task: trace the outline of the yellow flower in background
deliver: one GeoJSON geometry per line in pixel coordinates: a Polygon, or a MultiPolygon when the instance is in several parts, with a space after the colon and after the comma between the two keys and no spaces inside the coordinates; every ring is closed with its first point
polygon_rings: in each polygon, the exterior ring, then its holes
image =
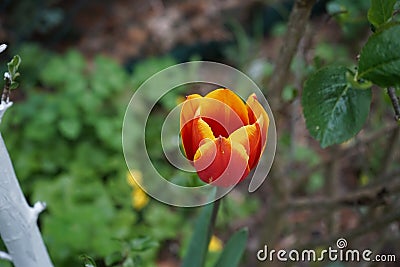
{"type": "Polygon", "coordinates": [[[211,238],[208,248],[209,251],[212,252],[219,252],[221,251],[223,247],[223,243],[222,242],[219,238],[214,235],[211,238]]]}
{"type": "Polygon", "coordinates": [[[133,190],[131,195],[132,197],[132,205],[136,210],[140,210],[144,208],[147,204],[149,202],[149,198],[147,194],[141,189],[139,187],[133,190]]]}
{"type": "Polygon", "coordinates": [[[132,171],[128,171],[126,177],[127,182],[130,186],[134,188],[138,187],[137,181],[138,182],[140,183],[142,180],[142,173],[138,170],[130,170],[132,171]]]}
{"type": "Polygon", "coordinates": [[[142,180],[142,173],[138,170],[131,170],[133,171],[128,171],[126,178],[127,179],[127,183],[132,187],[131,200],[132,205],[136,210],[140,210],[144,208],[147,204],[149,202],[149,198],[147,194],[141,188],[138,184],[139,181],[139,184],[142,180]]]}

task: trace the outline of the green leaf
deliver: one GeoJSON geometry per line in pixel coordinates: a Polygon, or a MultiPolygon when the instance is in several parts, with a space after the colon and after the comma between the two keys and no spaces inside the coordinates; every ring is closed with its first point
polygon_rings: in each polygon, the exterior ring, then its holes
{"type": "Polygon", "coordinates": [[[71,119],[64,119],[60,121],[58,125],[59,129],[64,136],[70,139],[76,139],[79,135],[81,131],[81,126],[80,122],[76,119],[77,120],[71,119]]]}
{"type": "Polygon", "coordinates": [[[282,93],[282,99],[287,102],[290,101],[292,101],[297,95],[297,91],[295,87],[290,85],[288,85],[284,87],[282,93]]]}
{"type": "Polygon", "coordinates": [[[9,72],[12,77],[17,73],[19,66],[21,62],[21,58],[17,55],[15,56],[14,56],[12,60],[8,63],[7,62],[8,70],[9,72]]]}
{"type": "Polygon", "coordinates": [[[8,72],[10,76],[11,83],[10,88],[10,90],[16,89],[18,86],[19,85],[15,80],[20,74],[18,73],[18,69],[21,62],[21,58],[17,55],[13,57],[13,59],[9,62],[7,64],[8,68],[8,72]]]}
{"type": "Polygon", "coordinates": [[[381,30],[371,36],[361,51],[358,69],[358,78],[369,80],[374,83],[382,87],[396,86],[400,86],[400,24],[397,24],[381,30]]]}
{"type": "Polygon", "coordinates": [[[323,68],[311,75],[305,83],[302,98],[302,105],[307,127],[311,135],[318,140],[323,148],[336,143],[342,143],[355,135],[361,128],[365,122],[369,112],[371,100],[371,89],[361,90],[354,89],[347,81],[346,76],[347,68],[340,66],[329,66],[323,68]]]}
{"type": "Polygon", "coordinates": [[[320,174],[322,173],[316,172],[309,177],[309,180],[306,186],[306,191],[309,193],[314,193],[318,190],[322,188],[324,186],[325,178],[320,174]]]}
{"type": "Polygon", "coordinates": [[[210,237],[208,235],[208,228],[210,223],[212,211],[213,209],[214,203],[212,203],[207,205],[203,208],[199,218],[196,223],[194,233],[190,241],[188,249],[182,263],[181,267],[203,267],[206,255],[208,250],[208,246],[210,237]]]}
{"type": "Polygon", "coordinates": [[[132,251],[140,252],[157,247],[159,245],[157,241],[153,240],[151,237],[147,236],[142,236],[144,237],[139,237],[134,239],[130,241],[130,247],[132,251]]]}
{"type": "Polygon", "coordinates": [[[12,81],[10,86],[10,90],[12,90],[16,89],[19,85],[19,83],[14,81],[12,81]]]}
{"type": "Polygon", "coordinates": [[[357,79],[357,78],[353,72],[348,71],[347,73],[346,71],[346,77],[347,81],[350,85],[353,88],[362,90],[369,89],[372,87],[373,83],[367,80],[361,79],[357,79]]]}
{"type": "Polygon", "coordinates": [[[371,6],[369,10],[368,11],[368,21],[376,27],[378,27],[385,23],[392,17],[393,11],[394,6],[396,2],[396,0],[371,0],[371,6]]]}
{"type": "Polygon", "coordinates": [[[248,230],[245,228],[238,231],[230,238],[221,254],[221,255],[218,260],[214,267],[233,267],[238,266],[241,258],[245,250],[248,237],[248,230]]]}

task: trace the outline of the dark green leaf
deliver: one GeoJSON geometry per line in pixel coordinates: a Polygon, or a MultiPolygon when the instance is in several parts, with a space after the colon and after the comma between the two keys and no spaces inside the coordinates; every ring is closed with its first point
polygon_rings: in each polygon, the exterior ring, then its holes
{"type": "Polygon", "coordinates": [[[238,231],[230,238],[221,254],[221,255],[218,260],[214,267],[233,267],[238,266],[241,258],[245,250],[248,237],[248,230],[246,229],[242,229],[238,231]]]}
{"type": "Polygon", "coordinates": [[[367,118],[369,111],[371,100],[371,93],[370,89],[362,90],[358,90],[351,87],[348,83],[346,77],[347,68],[339,66],[330,66],[321,69],[309,77],[305,83],[302,98],[302,105],[307,127],[313,137],[319,141],[322,147],[326,147],[333,144],[343,142],[354,136],[361,129],[367,118]]]}
{"type": "Polygon", "coordinates": [[[368,21],[376,27],[378,27],[385,23],[392,17],[394,5],[396,2],[396,0],[371,0],[371,6],[368,12],[368,21]]]}
{"type": "Polygon", "coordinates": [[[199,218],[196,223],[194,230],[194,233],[190,241],[188,249],[182,263],[181,267],[201,267],[204,265],[204,261],[206,256],[209,242],[208,229],[214,204],[214,202],[203,207],[202,211],[199,218]]]}
{"type": "Polygon", "coordinates": [[[381,30],[371,36],[361,51],[358,72],[358,78],[366,79],[382,87],[395,86],[400,85],[400,25],[398,24],[381,30]]]}

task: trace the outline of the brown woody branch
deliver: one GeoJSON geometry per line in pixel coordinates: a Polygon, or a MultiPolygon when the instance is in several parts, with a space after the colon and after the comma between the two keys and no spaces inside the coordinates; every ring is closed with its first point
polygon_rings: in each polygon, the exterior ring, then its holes
{"type": "Polygon", "coordinates": [[[287,31],[284,37],[283,44],[279,53],[279,55],[276,61],[275,68],[268,85],[268,90],[272,93],[272,97],[276,99],[281,95],[282,88],[283,88],[287,80],[287,76],[290,70],[290,67],[292,60],[296,53],[301,39],[305,32],[308,20],[313,6],[316,0],[296,0],[288,21],[287,31]]]}
{"type": "Polygon", "coordinates": [[[10,89],[11,83],[11,79],[6,74],[4,78],[5,79],[5,83],[3,89],[2,95],[1,97],[0,104],[3,103],[8,103],[9,99],[10,89]]]}
{"type": "Polygon", "coordinates": [[[394,87],[389,87],[387,91],[393,107],[395,112],[395,118],[399,123],[400,121],[400,103],[399,98],[396,94],[395,89],[394,87]]]}
{"type": "Polygon", "coordinates": [[[387,196],[393,195],[400,192],[400,179],[390,179],[391,177],[395,177],[400,175],[400,169],[399,169],[389,174],[383,178],[384,182],[380,184],[369,187],[364,188],[339,196],[330,198],[328,197],[320,197],[312,199],[301,199],[293,200],[286,205],[281,207],[282,209],[287,210],[312,209],[316,209],[339,208],[345,206],[366,205],[381,204],[385,204],[387,196]]]}
{"type": "MultiPolygon", "coordinates": [[[[328,164],[334,161],[338,159],[336,158],[344,159],[352,157],[361,153],[362,150],[356,148],[366,146],[370,143],[375,141],[386,134],[391,133],[398,127],[396,124],[391,124],[386,126],[381,129],[366,136],[360,138],[351,146],[343,148],[338,151],[337,155],[332,156],[324,160],[319,164],[311,167],[308,169],[299,172],[300,176],[296,180],[292,186],[292,191],[295,191],[305,183],[306,183],[309,177],[314,173],[324,168],[328,164]]],[[[283,174],[279,175],[282,176],[283,174]]]]}
{"type": "Polygon", "coordinates": [[[394,212],[389,213],[382,216],[374,220],[367,221],[363,224],[354,229],[352,229],[344,233],[341,233],[337,235],[333,235],[325,239],[313,241],[309,242],[309,243],[298,246],[298,250],[304,249],[308,249],[317,247],[323,245],[334,245],[336,241],[340,238],[344,238],[348,240],[353,239],[367,233],[369,233],[375,230],[379,230],[384,227],[388,226],[391,223],[400,220],[400,210],[394,210],[394,212]]]}

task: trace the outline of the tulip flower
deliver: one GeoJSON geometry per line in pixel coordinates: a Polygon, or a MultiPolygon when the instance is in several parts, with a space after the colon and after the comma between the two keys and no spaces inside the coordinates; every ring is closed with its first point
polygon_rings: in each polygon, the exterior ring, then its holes
{"type": "Polygon", "coordinates": [[[259,103],[255,94],[250,95],[245,103],[231,90],[222,88],[213,91],[204,96],[193,94],[188,96],[182,106],[180,118],[180,129],[184,151],[187,158],[195,168],[201,180],[214,185],[225,187],[232,186],[243,180],[257,164],[266,146],[269,118],[263,106],[259,103]]]}

